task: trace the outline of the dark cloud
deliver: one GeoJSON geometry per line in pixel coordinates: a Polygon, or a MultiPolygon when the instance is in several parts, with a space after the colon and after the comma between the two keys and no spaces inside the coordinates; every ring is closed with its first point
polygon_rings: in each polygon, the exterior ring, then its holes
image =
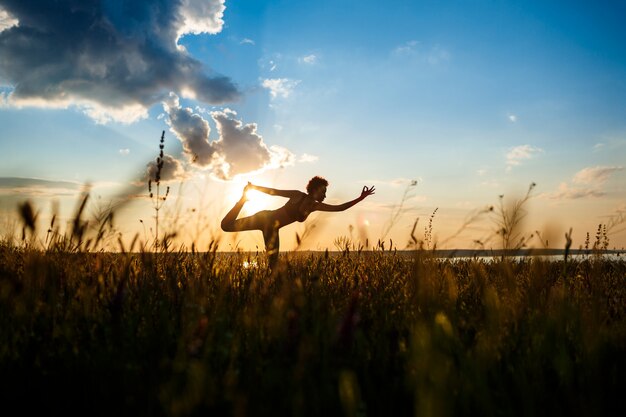
{"type": "Polygon", "coordinates": [[[76,104],[97,120],[104,121],[111,118],[129,121],[145,115],[147,108],[163,99],[171,90],[207,103],[218,104],[234,101],[239,95],[237,88],[229,78],[213,73],[192,57],[176,42],[185,33],[218,33],[221,29],[224,0],[64,0],[48,1],[0,0],[0,9],[6,17],[4,21],[19,22],[0,26],[0,78],[15,88],[7,101],[14,106],[32,105],[64,107],[76,104]]]}
{"type": "Polygon", "coordinates": [[[294,156],[287,149],[276,146],[268,147],[257,131],[257,125],[253,123],[245,124],[236,118],[237,114],[230,110],[212,112],[211,117],[216,126],[219,138],[211,142],[209,138],[211,130],[209,122],[189,108],[182,108],[177,97],[173,95],[164,103],[164,109],[169,117],[167,121],[171,130],[179,139],[192,164],[202,168],[210,169],[215,177],[222,179],[230,179],[236,175],[293,164],[294,156]]]}
{"type": "MultiPolygon", "coordinates": [[[[160,181],[166,182],[169,181],[182,180],[186,178],[186,174],[181,162],[172,156],[167,154],[163,155],[163,165],[160,174],[160,181]]],[[[145,175],[145,179],[148,180],[156,181],[157,167],[156,161],[151,161],[147,166],[145,175]]]]}
{"type": "Polygon", "coordinates": [[[188,108],[182,108],[179,103],[178,97],[172,95],[164,104],[164,109],[167,113],[169,117],[167,121],[171,131],[178,137],[182,144],[184,150],[191,158],[193,163],[202,167],[206,167],[212,163],[215,150],[209,142],[210,127],[208,121],[204,119],[198,114],[193,113],[192,109],[188,108]]]}

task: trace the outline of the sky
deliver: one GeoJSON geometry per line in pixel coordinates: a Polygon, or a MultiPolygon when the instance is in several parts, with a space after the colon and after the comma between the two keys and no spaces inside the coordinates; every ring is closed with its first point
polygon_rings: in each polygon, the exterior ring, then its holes
{"type": "MultiPolygon", "coordinates": [[[[171,189],[159,212],[161,233],[176,233],[176,244],[204,248],[217,239],[222,250],[263,248],[261,232],[221,233],[219,220],[240,196],[246,182],[282,189],[304,189],[310,177],[321,175],[329,181],[326,203],[341,203],[357,197],[364,185],[377,187],[375,194],[343,213],[313,213],[305,223],[296,223],[281,229],[281,250],[295,250],[299,234],[302,249],[336,249],[343,237],[368,246],[383,238],[403,250],[413,239],[443,248],[498,247],[499,207],[510,208],[535,184],[523,206],[519,234],[532,247],[563,247],[570,227],[575,248],[583,245],[587,232],[593,241],[599,224],[606,224],[611,247],[626,247],[626,49],[626,1],[372,1],[76,0],[0,0],[0,234],[11,236],[18,228],[16,206],[29,199],[37,209],[40,230],[46,230],[53,215],[67,224],[86,186],[90,192],[88,213],[93,216],[115,206],[115,228],[127,243],[137,234],[146,242],[154,237],[154,199],[150,200],[147,180],[154,171],[161,132],[165,131],[161,191],[171,189]]],[[[253,192],[241,215],[282,206],[286,200],[253,192]]]]}

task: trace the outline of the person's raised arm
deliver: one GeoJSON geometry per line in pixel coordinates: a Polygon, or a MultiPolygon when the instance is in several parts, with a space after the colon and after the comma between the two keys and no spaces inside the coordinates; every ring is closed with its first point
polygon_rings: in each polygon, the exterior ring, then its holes
{"type": "Polygon", "coordinates": [[[334,205],[322,203],[317,203],[314,210],[320,211],[337,212],[346,210],[366,198],[366,197],[375,193],[375,189],[374,186],[370,187],[364,186],[362,190],[361,195],[355,199],[338,205],[334,205]]]}
{"type": "Polygon", "coordinates": [[[246,191],[250,189],[259,191],[269,195],[279,196],[289,198],[293,198],[299,196],[303,192],[296,190],[282,190],[266,187],[255,185],[249,182],[248,183],[245,188],[246,191]]]}

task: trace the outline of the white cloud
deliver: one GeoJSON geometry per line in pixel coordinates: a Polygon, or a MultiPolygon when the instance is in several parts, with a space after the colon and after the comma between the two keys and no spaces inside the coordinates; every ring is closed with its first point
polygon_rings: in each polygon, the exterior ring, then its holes
{"type": "Polygon", "coordinates": [[[312,54],[308,54],[310,55],[307,55],[298,59],[298,63],[299,62],[311,65],[316,64],[318,59],[316,55],[312,54]]]}
{"type": "Polygon", "coordinates": [[[557,191],[553,193],[544,194],[543,196],[552,199],[576,199],[594,197],[602,197],[606,193],[598,189],[586,187],[572,187],[565,183],[561,183],[557,191]]]}
{"type": "Polygon", "coordinates": [[[593,151],[595,152],[600,150],[605,147],[605,144],[603,143],[596,143],[593,147],[593,151]]]}
{"type": "Polygon", "coordinates": [[[286,78],[278,78],[274,79],[264,79],[262,82],[262,86],[270,91],[270,96],[274,99],[278,97],[284,98],[288,98],[292,93],[295,88],[300,82],[299,80],[294,80],[286,78]]]}
{"type": "Polygon", "coordinates": [[[276,145],[270,146],[271,156],[271,161],[269,165],[263,168],[283,168],[287,166],[292,166],[295,162],[295,158],[294,154],[287,149],[283,147],[276,145]]]}
{"type": "Polygon", "coordinates": [[[517,122],[518,119],[516,115],[514,114],[509,114],[508,116],[508,120],[513,123],[517,122]]]}
{"type": "Polygon", "coordinates": [[[119,154],[123,156],[125,156],[129,155],[130,151],[130,149],[126,148],[122,149],[119,149],[119,154]]]}
{"type": "Polygon", "coordinates": [[[601,185],[605,183],[610,177],[615,172],[623,170],[623,167],[619,166],[597,166],[595,167],[588,167],[583,169],[576,173],[573,178],[572,182],[578,184],[597,184],[601,185]]]}
{"type": "Polygon", "coordinates": [[[86,100],[75,99],[65,103],[64,108],[67,108],[71,105],[76,105],[82,108],[82,112],[92,119],[98,124],[105,124],[114,121],[126,124],[130,124],[137,121],[148,117],[148,110],[145,106],[137,104],[123,105],[118,108],[111,108],[98,103],[86,100]]]}
{"type": "Polygon", "coordinates": [[[19,20],[13,16],[8,12],[1,7],[3,6],[0,6],[0,32],[12,28],[10,27],[18,26],[19,24],[19,20]]]}
{"type": "Polygon", "coordinates": [[[246,44],[255,45],[255,41],[251,39],[247,38],[245,38],[240,41],[240,44],[246,44]]]}
{"type": "Polygon", "coordinates": [[[30,178],[0,177],[0,195],[16,195],[38,197],[54,197],[70,195],[74,195],[80,191],[81,184],[76,182],[62,181],[53,181],[34,178],[30,178]]]}
{"type": "Polygon", "coordinates": [[[179,19],[176,42],[185,34],[199,34],[204,33],[215,34],[221,31],[224,23],[223,18],[225,7],[225,0],[181,0],[178,12],[179,19]]]}
{"type": "Polygon", "coordinates": [[[510,149],[506,156],[507,171],[509,171],[515,166],[519,166],[523,160],[531,159],[538,154],[543,152],[543,150],[537,147],[534,147],[530,145],[521,145],[510,149]]]}
{"type": "Polygon", "coordinates": [[[211,112],[210,115],[217,128],[218,139],[213,141],[209,139],[211,131],[209,122],[189,108],[182,108],[176,95],[172,94],[169,100],[163,103],[164,108],[168,116],[167,122],[171,130],[181,142],[191,164],[197,167],[209,170],[214,177],[224,180],[232,179],[236,175],[252,173],[293,164],[295,159],[292,153],[285,148],[277,146],[268,146],[257,131],[257,125],[253,123],[245,124],[237,118],[237,113],[228,109],[211,112]]]}
{"type": "Polygon", "coordinates": [[[615,172],[623,170],[622,166],[598,166],[594,167],[588,167],[579,171],[574,175],[570,184],[564,182],[559,185],[557,192],[545,194],[544,197],[552,199],[575,199],[591,197],[601,197],[605,195],[604,186],[605,184],[615,172]]]}
{"type": "Polygon", "coordinates": [[[311,154],[303,153],[298,160],[298,162],[306,163],[310,163],[315,162],[319,160],[319,157],[314,155],[309,155],[311,154]]]}

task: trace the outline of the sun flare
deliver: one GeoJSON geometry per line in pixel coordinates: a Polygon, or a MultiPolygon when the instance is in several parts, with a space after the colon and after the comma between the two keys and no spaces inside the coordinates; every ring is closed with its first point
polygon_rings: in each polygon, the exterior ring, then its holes
{"type": "MultiPolygon", "coordinates": [[[[272,197],[255,190],[249,190],[246,194],[247,201],[246,202],[239,217],[248,216],[263,210],[269,209],[272,202],[272,197]]],[[[234,185],[228,195],[228,202],[230,206],[236,203],[241,197],[245,184],[238,185],[234,185]]]]}

